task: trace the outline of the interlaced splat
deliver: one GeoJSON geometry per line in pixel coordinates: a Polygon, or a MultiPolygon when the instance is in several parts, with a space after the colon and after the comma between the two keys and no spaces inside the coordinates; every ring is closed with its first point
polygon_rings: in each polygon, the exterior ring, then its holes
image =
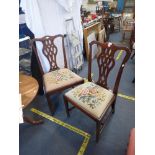
{"type": "Polygon", "coordinates": [[[99,69],[99,75],[97,83],[98,84],[106,88],[107,88],[107,79],[110,71],[111,71],[115,64],[114,54],[114,50],[113,52],[110,48],[105,48],[107,49],[102,49],[102,51],[98,57],[97,56],[97,61],[99,69]]]}
{"type": "Polygon", "coordinates": [[[43,41],[43,52],[46,57],[48,60],[50,64],[50,71],[55,70],[59,68],[56,62],[56,57],[58,50],[54,43],[53,39],[48,37],[43,41]]]}

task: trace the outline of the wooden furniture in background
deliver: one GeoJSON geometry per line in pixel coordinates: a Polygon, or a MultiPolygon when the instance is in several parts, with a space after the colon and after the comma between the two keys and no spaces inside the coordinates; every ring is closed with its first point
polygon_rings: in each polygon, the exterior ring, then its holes
{"type": "Polygon", "coordinates": [[[44,89],[48,104],[50,110],[52,115],[54,114],[55,110],[55,108],[51,101],[50,96],[56,93],[60,92],[64,90],[75,86],[84,82],[84,79],[79,76],[68,69],[66,54],[64,44],[64,36],[60,34],[59,35],[51,36],[45,36],[41,38],[36,38],[32,40],[32,47],[35,53],[41,72],[43,79],[44,89]],[[46,73],[45,74],[40,60],[38,54],[38,50],[34,44],[40,42],[43,46],[41,50],[42,54],[46,57],[50,66],[50,68],[48,72],[46,73]],[[64,59],[62,60],[64,64],[64,68],[59,68],[58,64],[57,63],[57,58],[58,48],[54,42],[56,38],[60,38],[62,41],[62,50],[64,59]]]}
{"type": "Polygon", "coordinates": [[[123,31],[122,40],[126,39],[125,35],[127,34],[125,33],[130,33],[131,34],[134,28],[135,23],[134,14],[135,13],[123,13],[122,18],[122,29],[123,31]]]}
{"type": "MultiPolygon", "coordinates": [[[[20,73],[19,76],[19,92],[21,95],[22,103],[22,107],[23,109],[27,107],[33,100],[36,96],[38,91],[39,86],[38,83],[33,77],[26,75],[20,73]]],[[[35,121],[28,117],[24,116],[23,117],[24,121],[28,122],[32,124],[39,124],[44,122],[41,120],[35,121]]]]}
{"type": "Polygon", "coordinates": [[[108,42],[110,35],[110,34],[114,32],[114,28],[113,17],[111,17],[108,13],[105,17],[105,15],[102,16],[102,21],[106,31],[106,41],[108,42]]]}
{"type": "Polygon", "coordinates": [[[100,22],[96,22],[96,23],[92,25],[85,28],[84,29],[83,31],[84,35],[84,44],[86,53],[87,61],[89,58],[89,48],[88,45],[89,47],[87,37],[93,32],[95,32],[98,37],[99,32],[101,29],[101,23],[100,22]]]}
{"type": "Polygon", "coordinates": [[[69,111],[73,109],[73,107],[77,108],[91,118],[96,122],[96,140],[98,143],[100,134],[104,126],[105,122],[110,114],[115,112],[115,103],[117,95],[119,85],[122,73],[125,65],[129,58],[131,53],[129,49],[125,47],[120,47],[113,44],[107,43],[101,43],[97,41],[94,41],[90,43],[90,50],[88,66],[88,82],[78,86],[66,93],[65,93],[64,97],[64,101],[66,109],[67,114],[68,118],[70,116],[69,111]],[[115,64],[115,54],[118,50],[122,50],[125,54],[124,58],[122,60],[122,64],[121,62],[120,67],[116,73],[116,78],[113,88],[110,88],[113,90],[110,90],[108,83],[108,76],[111,70],[114,68],[115,64]],[[92,61],[91,57],[92,53],[92,47],[95,43],[96,44],[102,48],[102,50],[95,60],[97,61],[99,74],[97,82],[92,82],[91,72],[92,68],[92,61]],[[68,102],[74,106],[69,108],[68,102]]]}
{"type": "Polygon", "coordinates": [[[117,15],[119,16],[115,15],[115,17],[113,14],[113,19],[114,27],[114,31],[117,31],[117,29],[120,33],[121,22],[122,18],[121,15],[117,15]]]}

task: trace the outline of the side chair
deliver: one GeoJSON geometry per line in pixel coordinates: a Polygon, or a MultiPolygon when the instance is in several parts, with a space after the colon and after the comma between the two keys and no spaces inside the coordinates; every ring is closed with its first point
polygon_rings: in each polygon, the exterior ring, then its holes
{"type": "Polygon", "coordinates": [[[58,34],[59,35],[51,36],[45,36],[41,38],[36,38],[32,40],[32,47],[34,51],[41,71],[43,82],[44,91],[47,99],[48,105],[52,115],[54,114],[55,110],[55,108],[51,101],[50,96],[56,93],[60,92],[64,90],[75,86],[84,82],[84,79],[76,74],[70,70],[68,68],[66,54],[64,44],[64,35],[58,34]],[[48,72],[46,73],[44,72],[42,64],[38,54],[38,50],[36,47],[36,43],[37,43],[39,42],[43,45],[42,48],[42,53],[47,59],[50,66],[50,68],[48,72]],[[62,41],[63,57],[62,63],[64,63],[64,68],[59,68],[58,64],[57,63],[57,58],[58,48],[54,42],[56,38],[61,38],[62,41]]]}
{"type": "Polygon", "coordinates": [[[96,122],[96,143],[97,141],[98,143],[100,134],[104,126],[105,122],[110,115],[111,114],[115,112],[115,102],[117,97],[118,89],[124,67],[129,58],[131,53],[129,49],[126,47],[120,47],[115,45],[111,43],[101,43],[97,41],[92,41],[90,44],[90,52],[88,66],[88,82],[87,82],[76,87],[64,94],[64,102],[66,110],[67,115],[69,118],[70,114],[69,111],[73,109],[73,107],[78,109],[96,122]],[[114,85],[112,91],[109,87],[108,82],[108,76],[110,72],[114,67],[116,63],[115,58],[115,54],[118,50],[122,50],[125,54],[124,58],[122,58],[122,61],[119,69],[118,72],[116,70],[116,80],[114,81],[114,85]],[[92,53],[92,47],[95,43],[96,44],[102,48],[100,49],[102,49],[100,53],[94,61],[97,61],[99,74],[97,82],[93,82],[92,79],[91,75],[92,67],[92,61],[91,57],[92,53]],[[68,103],[69,103],[74,106],[70,107],[68,103]]]}

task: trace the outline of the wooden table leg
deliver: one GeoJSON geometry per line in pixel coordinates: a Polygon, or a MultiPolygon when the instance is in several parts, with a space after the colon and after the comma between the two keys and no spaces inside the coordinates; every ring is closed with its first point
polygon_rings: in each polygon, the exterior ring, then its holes
{"type": "Polygon", "coordinates": [[[24,123],[25,122],[35,125],[38,125],[43,123],[43,120],[33,120],[32,118],[25,116],[23,116],[24,123]]]}

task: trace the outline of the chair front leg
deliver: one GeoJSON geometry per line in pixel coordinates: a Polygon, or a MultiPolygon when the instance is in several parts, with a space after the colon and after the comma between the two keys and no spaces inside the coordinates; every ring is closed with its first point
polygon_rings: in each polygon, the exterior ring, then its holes
{"type": "Polygon", "coordinates": [[[69,108],[69,106],[67,98],[64,96],[64,102],[67,115],[67,117],[70,117],[69,108]]]}
{"type": "Polygon", "coordinates": [[[111,106],[112,106],[112,112],[114,115],[115,111],[115,101],[114,101],[111,106]]]}
{"type": "Polygon", "coordinates": [[[52,116],[54,115],[55,109],[55,108],[50,99],[50,95],[48,94],[46,94],[46,96],[49,108],[52,116]]]}
{"type": "Polygon", "coordinates": [[[96,142],[98,143],[99,142],[100,134],[101,127],[101,123],[102,122],[98,121],[96,123],[96,142]]]}

